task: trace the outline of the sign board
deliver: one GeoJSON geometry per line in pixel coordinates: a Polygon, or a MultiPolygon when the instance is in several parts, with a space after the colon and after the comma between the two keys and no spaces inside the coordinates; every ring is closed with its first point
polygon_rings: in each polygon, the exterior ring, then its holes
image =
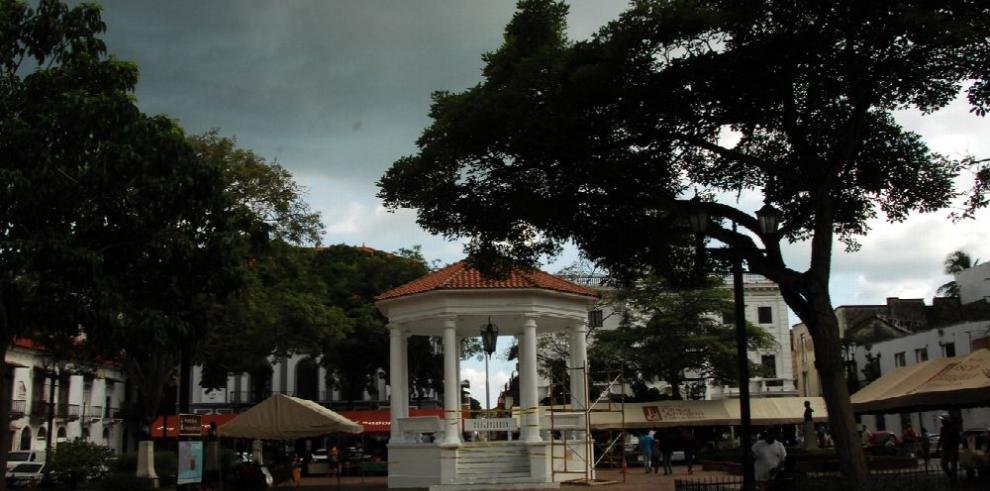
{"type": "Polygon", "coordinates": [[[649,406],[642,406],[644,417],[647,422],[679,421],[700,420],[705,419],[706,415],[704,411],[686,404],[681,405],[649,406]]]}
{"type": "Polygon", "coordinates": [[[203,441],[180,441],[178,448],[178,464],[177,485],[197,483],[202,482],[203,472],[203,441]]]}
{"type": "Polygon", "coordinates": [[[197,414],[180,414],[178,417],[178,432],[180,437],[201,437],[203,429],[202,426],[202,416],[197,414]]]}

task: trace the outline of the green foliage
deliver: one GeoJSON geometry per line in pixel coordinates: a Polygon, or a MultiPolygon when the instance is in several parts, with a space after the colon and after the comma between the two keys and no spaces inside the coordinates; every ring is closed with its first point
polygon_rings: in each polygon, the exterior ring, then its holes
{"type": "Polygon", "coordinates": [[[167,450],[159,450],[154,452],[154,463],[157,474],[161,477],[170,477],[173,481],[178,472],[178,456],[176,452],[167,450]]]}
{"type": "MultiPolygon", "coordinates": [[[[338,387],[346,399],[360,399],[364,390],[376,393],[378,369],[388,366],[388,335],[384,318],[374,305],[373,300],[376,295],[426,274],[426,264],[418,250],[410,250],[403,256],[363,248],[336,245],[318,250],[313,272],[327,283],[326,302],[344,311],[353,329],[345,338],[332,339],[321,346],[322,362],[328,370],[336,375],[338,387]],[[368,356],[368,353],[379,353],[381,357],[368,356]]],[[[432,351],[428,337],[412,337],[409,341],[409,359],[417,362],[410,364],[410,382],[412,394],[422,387],[436,385],[440,360],[432,351]]]]}
{"type": "MultiPolygon", "coordinates": [[[[702,379],[710,379],[737,384],[738,377],[736,351],[736,342],[731,291],[717,286],[719,282],[717,278],[710,279],[708,288],[696,290],[671,290],[660,278],[646,277],[621,290],[615,301],[626,308],[618,330],[597,330],[589,355],[593,361],[603,367],[620,369],[628,380],[662,380],[670,384],[672,399],[683,399],[682,386],[687,381],[685,372],[692,372],[702,379]]],[[[772,335],[757,326],[747,323],[750,350],[765,350],[775,348],[772,335]]],[[[751,363],[751,373],[760,374],[759,366],[751,363]]]]}
{"type": "MultiPolygon", "coordinates": [[[[247,287],[231,299],[207,341],[207,346],[224,346],[223,350],[206,350],[201,360],[204,365],[203,386],[224,386],[228,373],[258,373],[264,378],[270,356],[285,356],[294,353],[317,357],[335,377],[329,377],[346,399],[360,399],[365,389],[373,393],[377,388],[378,369],[387,365],[388,342],[385,321],[373,303],[374,296],[427,273],[425,262],[416,248],[391,254],[362,247],[335,245],[323,248],[306,248],[275,241],[257,258],[250,261],[247,276],[247,287]],[[371,357],[367,353],[381,353],[383,357],[371,357]]],[[[415,337],[409,340],[410,357],[418,362],[411,367],[410,380],[413,389],[434,388],[438,383],[442,359],[434,354],[427,338],[415,337]]]]}
{"type": "Polygon", "coordinates": [[[106,471],[113,457],[113,451],[107,447],[77,439],[73,441],[60,443],[50,454],[46,460],[46,471],[57,477],[58,480],[72,489],[76,488],[79,483],[88,479],[97,477],[106,471]]]}
{"type": "Polygon", "coordinates": [[[353,331],[353,323],[341,308],[330,300],[329,286],[318,272],[319,252],[311,248],[298,247],[276,240],[256,259],[249,260],[245,278],[245,287],[229,298],[208,335],[204,345],[211,348],[202,350],[200,361],[204,367],[203,387],[225,387],[228,373],[260,373],[266,370],[270,356],[286,356],[291,353],[300,353],[318,356],[323,346],[341,339],[353,331]]]}
{"type": "Polygon", "coordinates": [[[189,141],[199,160],[222,168],[227,191],[233,200],[264,225],[269,238],[295,244],[306,243],[319,244],[323,228],[319,213],[312,210],[307,203],[303,200],[306,190],[295,182],[290,172],[277,163],[269,163],[251,150],[236,148],[236,139],[219,136],[219,129],[213,129],[203,134],[189,137],[189,141]]]}

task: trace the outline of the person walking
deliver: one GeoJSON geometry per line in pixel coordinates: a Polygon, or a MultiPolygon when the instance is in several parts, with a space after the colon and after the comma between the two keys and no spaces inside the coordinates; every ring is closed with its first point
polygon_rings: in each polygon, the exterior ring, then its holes
{"type": "Polygon", "coordinates": [[[682,431],[680,440],[685,459],[688,474],[693,474],[693,462],[695,457],[695,453],[697,449],[697,441],[691,430],[686,429],[682,431]]]}
{"type": "Polygon", "coordinates": [[[929,466],[930,459],[931,441],[931,435],[925,427],[921,427],[920,443],[921,455],[923,459],[924,463],[924,468],[927,470],[929,466]]]}
{"type": "Polygon", "coordinates": [[[299,486],[301,482],[302,462],[298,454],[294,452],[292,455],[291,466],[291,481],[294,486],[299,486]]]}
{"type": "Polygon", "coordinates": [[[672,456],[678,442],[677,442],[672,430],[668,429],[663,432],[662,450],[663,454],[662,456],[664,469],[664,475],[673,475],[672,464],[672,456]]]}
{"type": "Polygon", "coordinates": [[[918,454],[917,444],[918,436],[911,423],[907,423],[903,429],[901,438],[903,450],[905,456],[913,458],[918,454]]]}
{"type": "Polygon", "coordinates": [[[957,476],[958,464],[958,454],[960,439],[960,433],[954,418],[947,414],[943,414],[939,418],[941,425],[940,436],[936,449],[941,448],[941,466],[943,470],[950,479],[955,480],[957,476]]]}
{"type": "Polygon", "coordinates": [[[661,439],[654,435],[653,446],[651,456],[651,463],[652,469],[654,473],[659,473],[661,454],[661,439]]]}
{"type": "Polygon", "coordinates": [[[814,410],[811,406],[810,401],[806,400],[804,404],[802,435],[804,440],[804,449],[812,449],[816,448],[815,427],[813,420],[813,416],[814,410]]]}
{"type": "Polygon", "coordinates": [[[871,444],[873,439],[873,435],[871,431],[865,424],[862,424],[859,432],[861,444],[862,448],[868,448],[871,444]]]}
{"type": "Polygon", "coordinates": [[[650,430],[639,437],[639,444],[644,463],[645,471],[646,473],[650,473],[652,466],[652,454],[655,431],[650,430]]]}
{"type": "Polygon", "coordinates": [[[761,489],[767,489],[775,471],[785,462],[787,455],[784,445],[776,439],[776,435],[771,431],[764,432],[763,438],[755,443],[751,448],[754,458],[754,467],[756,479],[760,485],[761,489]]]}

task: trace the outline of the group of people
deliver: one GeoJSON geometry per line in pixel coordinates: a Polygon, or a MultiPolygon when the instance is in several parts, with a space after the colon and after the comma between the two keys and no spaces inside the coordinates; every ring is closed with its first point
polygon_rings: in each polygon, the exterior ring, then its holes
{"type": "Polygon", "coordinates": [[[695,454],[697,450],[697,442],[693,434],[687,430],[663,429],[658,436],[656,430],[651,430],[639,436],[639,447],[643,457],[645,473],[659,473],[661,465],[665,475],[673,475],[672,461],[673,453],[678,450],[683,451],[688,474],[692,474],[695,454]]]}

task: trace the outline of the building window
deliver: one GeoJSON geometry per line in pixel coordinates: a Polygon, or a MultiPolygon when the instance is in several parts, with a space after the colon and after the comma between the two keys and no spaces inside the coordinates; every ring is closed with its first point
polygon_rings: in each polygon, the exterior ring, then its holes
{"type": "Polygon", "coordinates": [[[906,361],[905,352],[898,352],[900,353],[895,353],[894,357],[894,361],[895,367],[903,367],[906,365],[906,361]]]}
{"type": "Polygon", "coordinates": [[[762,358],[761,363],[764,369],[765,376],[768,378],[776,378],[777,374],[776,370],[775,355],[763,355],[762,358]]]}
{"type": "Polygon", "coordinates": [[[954,342],[952,342],[944,344],[944,348],[945,356],[948,357],[952,357],[956,356],[956,352],[954,342]]]}
{"type": "Polygon", "coordinates": [[[588,313],[588,324],[589,328],[599,328],[603,326],[603,310],[593,310],[588,313]]]}
{"type": "Polygon", "coordinates": [[[917,363],[928,361],[928,353],[927,348],[921,348],[919,349],[915,349],[915,359],[917,363]]]}
{"type": "Polygon", "coordinates": [[[772,308],[768,306],[758,307],[758,322],[761,324],[768,324],[773,323],[772,308]]]}

